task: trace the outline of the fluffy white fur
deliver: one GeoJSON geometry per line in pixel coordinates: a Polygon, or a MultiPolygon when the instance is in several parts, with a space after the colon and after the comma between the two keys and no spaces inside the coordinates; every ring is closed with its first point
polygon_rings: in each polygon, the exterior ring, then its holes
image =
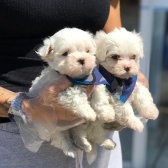
{"type": "MultiPolygon", "coordinates": [[[[108,71],[113,74],[113,75],[122,79],[127,79],[138,73],[139,69],[139,62],[143,55],[143,45],[142,38],[136,32],[132,32],[128,31],[124,28],[119,28],[107,34],[102,31],[98,32],[96,35],[97,51],[96,55],[98,63],[104,67],[108,71]]],[[[127,102],[123,104],[118,98],[118,95],[116,94],[112,96],[107,90],[106,92],[108,93],[107,100],[111,104],[113,105],[115,113],[115,121],[124,126],[128,127],[132,129],[140,132],[143,130],[144,126],[139,117],[135,116],[134,110],[138,112],[140,116],[146,119],[157,119],[159,112],[156,106],[153,102],[152,97],[148,89],[141,84],[142,83],[137,82],[134,90],[131,96],[127,102]]],[[[97,104],[101,104],[101,102],[97,102],[97,104]]]]}
{"type": "MultiPolygon", "coordinates": [[[[42,71],[41,75],[34,80],[32,86],[29,91],[31,96],[35,96],[45,85],[52,83],[56,81],[63,75],[67,75],[74,78],[81,78],[91,73],[96,64],[95,61],[96,46],[92,36],[90,33],[74,28],[66,28],[61,30],[52,36],[44,40],[43,46],[39,49],[37,53],[43,60],[47,62],[49,66],[42,71]]],[[[57,98],[58,101],[72,111],[76,115],[80,118],[85,120],[87,123],[71,129],[70,131],[66,131],[60,132],[60,130],[57,130],[58,126],[53,127],[52,125],[37,125],[36,128],[41,138],[46,141],[50,141],[52,145],[58,148],[62,149],[65,154],[72,157],[75,157],[76,151],[72,142],[70,135],[72,136],[77,146],[79,146],[87,152],[93,151],[92,146],[93,144],[97,143],[106,148],[111,149],[115,148],[115,143],[111,140],[105,138],[105,132],[102,125],[102,121],[108,121],[110,122],[114,120],[114,112],[110,105],[106,103],[108,107],[105,109],[113,115],[108,118],[103,114],[102,116],[100,108],[98,112],[93,110],[88,100],[85,87],[80,85],[67,88],[65,91],[61,92],[57,98]],[[96,119],[97,116],[101,121],[97,121],[93,123],[96,119]]],[[[91,102],[96,102],[96,99],[103,98],[106,93],[105,91],[98,93],[98,89],[95,93],[95,100],[91,102]]],[[[92,152],[94,153],[92,162],[96,156],[96,152],[92,152]]],[[[105,106],[104,101],[102,106],[105,106]]],[[[94,107],[96,108],[96,104],[94,107]]]]}
{"type": "MultiPolygon", "coordinates": [[[[46,85],[55,82],[60,79],[61,76],[66,75],[75,78],[81,78],[86,76],[90,74],[95,66],[95,44],[92,38],[92,35],[79,29],[73,28],[66,28],[61,30],[49,38],[44,40],[44,44],[37,52],[42,59],[47,62],[49,66],[42,71],[41,76],[36,78],[33,82],[32,86],[29,91],[33,95],[38,93],[40,89],[41,89],[46,85]]],[[[89,102],[88,102],[85,88],[80,86],[75,86],[67,89],[59,94],[58,100],[77,115],[81,118],[92,121],[96,120],[96,115],[94,111],[91,107],[89,102]]]]}
{"type": "MultiPolygon", "coordinates": [[[[46,85],[54,82],[60,79],[61,75],[67,75],[74,78],[81,78],[85,76],[90,74],[95,66],[95,53],[96,47],[92,35],[79,29],[73,28],[66,28],[59,31],[52,36],[44,40],[43,46],[39,49],[37,53],[43,60],[47,62],[49,66],[42,71],[41,75],[34,80],[32,86],[29,91],[32,96],[34,96],[46,85]]],[[[64,91],[60,93],[57,99],[58,101],[69,109],[78,116],[78,117],[87,121],[94,121],[96,118],[96,114],[90,105],[86,93],[85,87],[79,86],[73,86],[75,87],[70,87],[64,91]]],[[[72,144],[68,131],[61,132],[57,131],[57,127],[53,128],[52,126],[48,125],[43,126],[38,124],[37,129],[41,138],[47,141],[51,141],[51,144],[63,150],[65,154],[74,157],[75,153],[75,150],[72,144]]]]}

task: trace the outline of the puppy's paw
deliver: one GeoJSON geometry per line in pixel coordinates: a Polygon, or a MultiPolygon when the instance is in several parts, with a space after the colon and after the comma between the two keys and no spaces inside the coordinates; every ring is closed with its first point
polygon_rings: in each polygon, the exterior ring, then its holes
{"type": "Polygon", "coordinates": [[[90,142],[85,138],[80,139],[74,141],[74,142],[76,146],[82,150],[84,150],[86,152],[90,152],[92,150],[92,146],[90,142]]]}
{"type": "Polygon", "coordinates": [[[144,128],[144,127],[143,123],[139,120],[140,119],[135,117],[131,119],[130,119],[127,124],[128,127],[138,132],[142,132],[144,128]]]}
{"type": "Polygon", "coordinates": [[[87,143],[85,143],[82,148],[84,148],[82,149],[86,152],[90,152],[92,149],[92,145],[89,143],[85,144],[87,143]]]}
{"type": "Polygon", "coordinates": [[[74,150],[70,150],[66,151],[63,151],[65,155],[71,157],[72,158],[76,158],[76,151],[74,150]]]}
{"type": "Polygon", "coordinates": [[[144,114],[143,112],[143,116],[144,118],[154,120],[158,118],[159,112],[156,106],[154,104],[150,106],[149,106],[146,108],[144,114]]]}
{"type": "Polygon", "coordinates": [[[116,143],[114,142],[110,139],[106,139],[100,146],[101,146],[106,149],[108,150],[112,150],[116,147],[116,143]]]}
{"type": "Polygon", "coordinates": [[[85,113],[82,115],[80,116],[87,121],[95,121],[96,119],[96,114],[93,110],[93,113],[91,110],[89,114],[89,112],[85,113]]]}
{"type": "Polygon", "coordinates": [[[103,114],[99,114],[97,117],[98,119],[104,123],[110,123],[114,121],[115,120],[115,116],[114,115],[110,115],[106,113],[101,113],[103,114]]]}
{"type": "Polygon", "coordinates": [[[77,149],[74,145],[71,144],[67,145],[67,143],[64,147],[63,151],[67,157],[68,156],[74,158],[76,157],[77,149]]]}
{"type": "Polygon", "coordinates": [[[104,122],[105,123],[109,123],[114,121],[115,119],[115,113],[113,108],[108,106],[104,108],[100,111],[102,112],[97,115],[97,116],[99,120],[104,122]]]}

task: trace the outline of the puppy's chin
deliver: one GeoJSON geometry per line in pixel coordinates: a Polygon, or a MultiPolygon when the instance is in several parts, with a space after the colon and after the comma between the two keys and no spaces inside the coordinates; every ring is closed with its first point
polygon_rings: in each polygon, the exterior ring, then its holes
{"type": "Polygon", "coordinates": [[[126,74],[122,74],[118,75],[119,74],[113,74],[117,77],[123,79],[128,79],[132,77],[133,77],[134,74],[124,73],[126,74]]]}
{"type": "Polygon", "coordinates": [[[127,79],[132,77],[137,74],[138,74],[138,66],[137,68],[133,68],[128,72],[125,71],[123,67],[119,66],[109,66],[106,64],[103,65],[103,66],[105,69],[116,77],[123,79],[127,79]]]}
{"type": "Polygon", "coordinates": [[[73,72],[72,68],[70,72],[69,70],[66,74],[67,75],[74,78],[79,78],[77,79],[83,78],[90,75],[91,72],[93,68],[89,69],[82,68],[78,69],[75,69],[73,72]]]}
{"type": "Polygon", "coordinates": [[[95,66],[96,65],[94,59],[85,59],[85,64],[81,65],[82,64],[78,64],[80,63],[76,61],[77,62],[73,62],[73,64],[66,64],[66,67],[65,67],[61,69],[65,72],[63,73],[71,77],[76,78],[82,78],[86,76],[90,75],[90,74],[95,66]]]}
{"type": "Polygon", "coordinates": [[[128,79],[132,77],[138,73],[139,72],[127,72],[123,73],[121,75],[121,73],[119,74],[115,73],[117,74],[112,74],[115,76],[122,79],[128,79]]]}

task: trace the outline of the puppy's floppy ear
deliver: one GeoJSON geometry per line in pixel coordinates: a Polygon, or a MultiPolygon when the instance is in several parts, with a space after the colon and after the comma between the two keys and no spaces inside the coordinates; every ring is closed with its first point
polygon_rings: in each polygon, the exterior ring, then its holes
{"type": "Polygon", "coordinates": [[[51,38],[48,38],[43,41],[43,46],[39,48],[37,52],[36,53],[45,61],[52,61],[53,59],[54,46],[51,38]]]}
{"type": "Polygon", "coordinates": [[[98,60],[98,62],[101,62],[105,60],[106,56],[107,49],[106,44],[107,34],[105,32],[101,31],[100,31],[96,33],[95,37],[96,47],[97,45],[96,53],[96,57],[98,60]]]}

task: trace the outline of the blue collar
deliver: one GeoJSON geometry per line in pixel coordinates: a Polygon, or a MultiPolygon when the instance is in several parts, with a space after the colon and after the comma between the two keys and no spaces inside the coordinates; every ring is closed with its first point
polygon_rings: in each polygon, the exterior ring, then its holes
{"type": "Polygon", "coordinates": [[[127,79],[121,79],[108,72],[104,67],[100,66],[99,65],[99,70],[100,72],[106,80],[110,85],[106,85],[107,88],[113,95],[117,93],[118,95],[119,93],[119,98],[124,104],[128,99],[129,97],[132,93],[135,87],[137,79],[137,75],[135,75],[131,78],[127,79]]]}
{"type": "Polygon", "coordinates": [[[72,78],[68,76],[67,77],[72,83],[74,85],[101,85],[99,84],[109,85],[109,84],[104,78],[97,68],[94,68],[92,72],[93,73],[83,78],[72,78]]]}

